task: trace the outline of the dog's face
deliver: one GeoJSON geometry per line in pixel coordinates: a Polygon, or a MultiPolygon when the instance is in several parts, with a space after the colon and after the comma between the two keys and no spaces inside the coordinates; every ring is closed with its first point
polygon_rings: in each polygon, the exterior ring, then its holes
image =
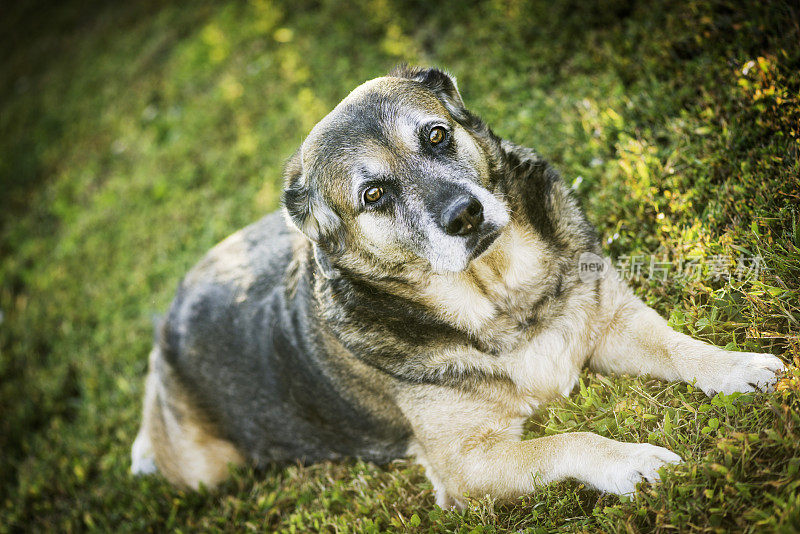
{"type": "Polygon", "coordinates": [[[456,272],[465,269],[469,262],[488,248],[509,220],[509,213],[503,199],[489,191],[491,164],[486,142],[463,124],[463,104],[452,79],[438,70],[405,70],[399,75],[375,79],[357,88],[314,128],[289,166],[284,203],[293,223],[316,244],[321,253],[331,257],[344,250],[357,251],[388,267],[416,263],[435,272],[456,272]]]}

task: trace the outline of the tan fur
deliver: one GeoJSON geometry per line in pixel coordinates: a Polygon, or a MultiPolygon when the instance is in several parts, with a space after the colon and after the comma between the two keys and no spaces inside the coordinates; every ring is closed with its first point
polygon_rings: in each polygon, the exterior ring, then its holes
{"type": "Polygon", "coordinates": [[[524,417],[509,415],[508,406],[495,404],[463,392],[431,386],[419,386],[403,389],[398,401],[412,424],[415,438],[408,450],[424,467],[434,486],[437,503],[441,507],[463,506],[465,493],[476,499],[487,495],[506,500],[533,491],[537,486],[570,477],[578,479],[599,489],[619,493],[630,493],[642,476],[651,480],[657,479],[657,470],[662,464],[680,461],[678,457],[665,449],[647,444],[621,443],[589,433],[569,433],[530,440],[520,441],[524,417]]]}
{"type": "Polygon", "coordinates": [[[492,330],[491,334],[496,334],[496,330],[511,326],[523,308],[540,296],[530,290],[536,287],[548,260],[544,243],[522,226],[512,221],[486,253],[475,261],[463,272],[438,274],[429,277],[421,296],[425,304],[437,312],[442,319],[477,335],[488,328],[492,330]]]}
{"type": "Polygon", "coordinates": [[[199,277],[209,270],[212,270],[216,279],[221,282],[231,282],[236,284],[239,289],[238,301],[242,301],[245,297],[246,291],[256,280],[251,268],[248,263],[247,246],[244,240],[242,232],[236,232],[215,246],[186,276],[184,282],[188,286],[194,285],[199,277]]]}
{"type": "Polygon", "coordinates": [[[191,401],[165,370],[167,364],[161,360],[158,350],[154,348],[150,358],[150,370],[147,376],[142,429],[138,439],[149,445],[155,464],[161,473],[172,483],[179,486],[197,489],[202,485],[212,488],[228,477],[230,465],[241,465],[245,460],[231,443],[216,436],[211,426],[192,405],[191,401]],[[171,381],[168,394],[165,389],[164,380],[171,381]]]}
{"type": "Polygon", "coordinates": [[[476,142],[473,136],[462,127],[460,125],[456,125],[453,130],[453,134],[457,144],[460,158],[473,164],[478,171],[483,180],[484,185],[488,184],[490,173],[486,157],[482,149],[476,142]]]}

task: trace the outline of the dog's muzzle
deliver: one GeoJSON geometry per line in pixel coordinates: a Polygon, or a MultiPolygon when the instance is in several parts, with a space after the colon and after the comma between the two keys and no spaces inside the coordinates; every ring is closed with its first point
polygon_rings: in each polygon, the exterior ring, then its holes
{"type": "Polygon", "coordinates": [[[469,261],[478,257],[493,243],[500,233],[500,228],[486,221],[484,217],[484,205],[474,196],[467,194],[459,197],[443,210],[440,221],[442,227],[448,235],[456,237],[463,237],[466,241],[469,261]]]}

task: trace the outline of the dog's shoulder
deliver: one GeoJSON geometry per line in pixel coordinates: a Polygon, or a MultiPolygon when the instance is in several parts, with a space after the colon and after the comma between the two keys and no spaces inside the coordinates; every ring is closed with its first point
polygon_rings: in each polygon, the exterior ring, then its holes
{"type": "Polygon", "coordinates": [[[215,246],[187,273],[180,285],[179,292],[199,290],[208,285],[225,286],[235,289],[245,289],[265,276],[271,278],[280,273],[288,263],[291,253],[293,232],[289,229],[280,213],[276,212],[268,215],[231,235],[215,246]]]}
{"type": "Polygon", "coordinates": [[[168,360],[173,360],[192,346],[214,346],[224,340],[235,334],[231,326],[235,323],[242,327],[242,318],[253,319],[256,313],[268,303],[270,296],[284,286],[292,258],[295,232],[287,226],[280,213],[273,213],[236,232],[212,248],[183,278],[164,322],[156,334],[168,360]]]}

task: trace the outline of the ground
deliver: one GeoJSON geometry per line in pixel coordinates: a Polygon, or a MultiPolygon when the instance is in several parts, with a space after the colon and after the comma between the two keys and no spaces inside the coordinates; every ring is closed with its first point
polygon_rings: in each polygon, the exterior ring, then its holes
{"type": "Polygon", "coordinates": [[[208,2],[189,9],[155,1],[95,2],[17,2],[2,8],[0,60],[0,530],[124,531],[261,530],[348,532],[644,531],[797,531],[800,527],[800,375],[796,368],[800,354],[800,179],[800,10],[790,1],[736,3],[727,0],[570,2],[398,3],[385,0],[208,2]],[[570,398],[543,408],[526,426],[526,438],[571,430],[590,430],[612,438],[666,445],[687,461],[664,472],[663,484],[641,486],[635,501],[597,493],[572,481],[558,484],[506,504],[477,496],[463,513],[435,508],[431,485],[409,460],[382,467],[353,461],[239,471],[217,492],[176,491],[158,477],[129,477],[129,450],[137,428],[153,318],[164,312],[183,273],[215,242],[278,206],[282,164],[320,118],[354,87],[402,62],[442,66],[457,76],[464,100],[502,136],[535,149],[555,164],[579,197],[619,269],[630,274],[635,291],[683,332],[735,350],[771,351],[791,366],[774,393],[707,398],[693,386],[586,373],[570,398]]]}

